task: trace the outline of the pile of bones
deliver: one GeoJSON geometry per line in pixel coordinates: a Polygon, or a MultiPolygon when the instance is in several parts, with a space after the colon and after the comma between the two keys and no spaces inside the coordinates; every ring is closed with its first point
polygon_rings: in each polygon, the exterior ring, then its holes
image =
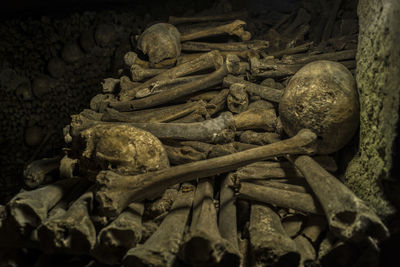
{"type": "Polygon", "coordinates": [[[105,78],[102,92],[91,100],[90,108],[72,116],[72,123],[63,129],[67,145],[61,156],[34,161],[25,170],[25,184],[31,189],[21,191],[5,206],[1,207],[0,233],[7,239],[7,246],[39,249],[47,254],[90,255],[93,261],[105,264],[122,264],[126,266],[171,266],[179,263],[200,266],[301,266],[317,264],[338,255],[345,261],[349,251],[359,257],[364,251],[377,252],[381,241],[388,237],[387,229],[377,216],[339,180],[331,174],[338,168],[331,154],[345,146],[357,130],[359,113],[354,79],[349,69],[355,69],[355,49],[346,49],[346,38],[337,39],[343,44],[339,51],[324,52],[324,46],[318,46],[304,40],[306,21],[301,13],[287,25],[283,35],[271,28],[271,40],[252,40],[250,32],[246,31],[245,12],[234,12],[216,16],[170,17],[168,23],[157,23],[149,27],[136,39],[138,50],[129,52],[123,57],[127,68],[120,71],[121,78],[105,78]]]}

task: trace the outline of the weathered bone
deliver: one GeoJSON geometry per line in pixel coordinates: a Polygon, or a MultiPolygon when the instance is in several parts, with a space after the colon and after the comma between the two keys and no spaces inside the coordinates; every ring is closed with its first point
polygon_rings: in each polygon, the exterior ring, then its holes
{"type": "Polygon", "coordinates": [[[120,264],[126,252],[137,245],[142,238],[142,217],[144,209],[144,205],[141,203],[131,203],[126,210],[107,226],[100,231],[97,237],[97,241],[92,254],[101,262],[109,264],[120,264]]]}
{"type": "Polygon", "coordinates": [[[171,210],[161,224],[155,233],[143,244],[129,250],[123,260],[124,266],[143,266],[148,265],[161,267],[166,266],[168,267],[173,265],[180,246],[183,240],[184,231],[188,220],[193,200],[195,188],[189,184],[183,184],[179,192],[178,198],[175,200],[171,210]]]}
{"type": "Polygon", "coordinates": [[[223,82],[225,86],[229,86],[235,83],[243,84],[245,87],[250,96],[255,95],[259,96],[263,99],[274,102],[279,102],[282,95],[282,91],[277,89],[265,86],[258,85],[244,80],[240,78],[236,77],[232,75],[228,75],[224,78],[223,82]]]}
{"type": "Polygon", "coordinates": [[[145,68],[137,64],[133,64],[130,68],[131,73],[132,81],[137,82],[141,81],[145,79],[153,77],[167,70],[165,69],[157,69],[145,68]]]}
{"type": "Polygon", "coordinates": [[[309,42],[293,47],[287,48],[282,50],[269,53],[268,54],[269,56],[280,57],[282,56],[295,54],[308,51],[313,45],[313,42],[309,42]]]}
{"type": "Polygon", "coordinates": [[[90,189],[76,200],[65,213],[58,216],[51,216],[48,220],[44,221],[38,229],[38,235],[43,249],[48,252],[66,252],[74,254],[88,254],[90,250],[94,247],[96,240],[96,233],[95,228],[90,218],[90,213],[92,209],[93,193],[90,189]]]}
{"type": "Polygon", "coordinates": [[[218,222],[219,231],[222,237],[228,241],[235,250],[239,250],[237,222],[236,212],[235,195],[233,187],[234,183],[230,173],[223,179],[221,186],[220,195],[218,222]]]}
{"type": "Polygon", "coordinates": [[[239,186],[238,193],[238,198],[242,199],[251,200],[274,205],[285,208],[289,208],[300,211],[315,214],[324,214],[319,204],[312,195],[309,194],[269,187],[258,185],[251,183],[245,182],[241,182],[239,186]]]}
{"type": "Polygon", "coordinates": [[[94,121],[78,115],[74,116],[70,131],[71,136],[77,136],[80,132],[93,126],[112,127],[118,126],[122,127],[134,127],[148,131],[157,137],[161,139],[193,140],[201,141],[220,142],[232,141],[234,137],[234,120],[232,114],[229,112],[225,112],[215,119],[207,120],[203,122],[189,123],[130,123],[108,122],[94,121]]]}
{"type": "Polygon", "coordinates": [[[175,58],[171,59],[167,59],[163,61],[158,63],[152,64],[151,63],[140,59],[136,53],[131,51],[124,55],[124,59],[123,59],[125,64],[130,67],[135,64],[139,65],[144,68],[164,68],[169,67],[175,64],[176,60],[175,58]]]}
{"type": "Polygon", "coordinates": [[[225,106],[226,100],[229,93],[229,89],[222,89],[215,97],[208,102],[208,106],[207,109],[209,115],[211,116],[223,110],[225,106]]]}
{"type": "Polygon", "coordinates": [[[134,98],[137,93],[148,88],[153,84],[158,81],[177,78],[184,76],[203,70],[214,68],[216,68],[222,64],[222,58],[217,51],[212,51],[190,61],[167,70],[152,78],[145,82],[140,86],[133,92],[127,91],[120,95],[120,101],[126,101],[134,98]]]}
{"type": "Polygon", "coordinates": [[[309,216],[302,232],[302,236],[303,235],[309,239],[313,244],[315,244],[319,238],[322,232],[326,230],[327,226],[327,221],[325,217],[323,216],[315,215],[311,215],[313,216],[309,216]]]}
{"type": "Polygon", "coordinates": [[[24,182],[28,187],[33,189],[46,182],[46,180],[50,180],[45,176],[51,172],[58,169],[59,165],[60,159],[59,157],[55,157],[51,158],[45,158],[31,162],[24,170],[24,182]]]}
{"type": "Polygon", "coordinates": [[[107,122],[125,122],[129,123],[133,122],[138,123],[169,122],[180,118],[192,113],[195,112],[206,115],[207,113],[206,107],[207,105],[205,102],[200,100],[200,101],[191,102],[182,104],[151,109],[142,110],[131,112],[119,112],[113,109],[107,108],[104,112],[101,120],[107,122]]]}
{"type": "Polygon", "coordinates": [[[188,76],[175,78],[156,81],[148,86],[148,88],[142,89],[136,93],[135,97],[138,98],[142,98],[151,95],[159,93],[163,91],[167,91],[175,86],[186,83],[195,81],[203,78],[207,75],[191,75],[193,76],[188,76]]]}
{"type": "Polygon", "coordinates": [[[288,35],[290,34],[297,28],[301,25],[306,24],[311,20],[311,17],[305,9],[301,8],[300,8],[297,13],[296,17],[292,23],[283,31],[283,35],[288,35]]]}
{"type": "Polygon", "coordinates": [[[256,132],[249,130],[248,130],[241,133],[240,138],[240,142],[257,145],[264,145],[276,142],[280,140],[281,140],[280,135],[276,133],[272,132],[256,132]]]}
{"type": "Polygon", "coordinates": [[[258,130],[273,131],[276,129],[277,119],[276,113],[274,109],[256,108],[249,108],[249,109],[234,116],[235,125],[237,130],[250,130],[248,129],[258,130]]]}
{"type": "Polygon", "coordinates": [[[249,231],[251,248],[253,253],[252,266],[297,266],[299,262],[300,258],[295,242],[288,236],[282,226],[279,216],[270,208],[266,205],[253,203],[251,207],[249,231]]]}
{"type": "Polygon", "coordinates": [[[227,13],[216,15],[205,16],[185,17],[181,17],[169,16],[169,18],[168,22],[175,25],[180,24],[198,22],[220,21],[230,20],[235,19],[239,17],[247,17],[247,10],[242,10],[240,11],[227,13]]]}
{"type": "Polygon", "coordinates": [[[296,245],[301,256],[300,264],[302,264],[299,266],[306,266],[310,265],[314,263],[316,259],[316,252],[313,246],[309,240],[305,237],[301,235],[298,235],[298,236],[294,238],[296,245]]]}
{"type": "Polygon", "coordinates": [[[266,187],[275,188],[284,190],[289,191],[301,193],[310,193],[311,191],[308,186],[305,182],[301,185],[297,184],[290,184],[291,180],[296,183],[301,183],[299,182],[305,179],[297,179],[293,178],[295,179],[278,179],[274,180],[256,179],[250,179],[245,181],[248,182],[258,185],[266,187]]]}
{"type": "Polygon", "coordinates": [[[185,164],[188,163],[206,159],[207,157],[206,153],[196,150],[190,146],[182,146],[178,147],[170,146],[163,144],[165,145],[163,145],[166,150],[169,160],[170,164],[175,165],[185,164]]]}
{"type": "Polygon", "coordinates": [[[312,154],[315,150],[316,135],[310,131],[306,130],[302,130],[294,137],[269,145],[244,151],[221,157],[181,165],[158,171],[132,176],[125,176],[119,175],[111,171],[106,171],[100,172],[96,179],[98,186],[98,190],[96,194],[96,198],[100,204],[99,209],[104,214],[115,215],[120,213],[127,205],[133,201],[140,201],[159,192],[169,186],[198,178],[206,177],[210,175],[232,171],[238,168],[254,162],[266,159],[271,157],[289,154],[312,154]]]}
{"type": "Polygon", "coordinates": [[[204,179],[199,182],[195,194],[193,206],[194,208],[192,222],[188,234],[184,237],[185,241],[180,248],[180,256],[188,264],[223,264],[227,266],[237,265],[240,258],[239,251],[223,238],[221,237],[217,223],[217,213],[213,201],[213,186],[210,179],[204,179]]]}
{"type": "Polygon", "coordinates": [[[247,41],[251,39],[251,33],[244,30],[244,26],[246,25],[246,22],[239,20],[235,20],[234,22],[211,28],[201,29],[203,30],[197,30],[193,32],[187,33],[183,33],[181,36],[181,42],[208,37],[216,36],[224,34],[234,35],[238,37],[243,41],[247,41]]]}
{"type": "Polygon", "coordinates": [[[355,59],[356,54],[357,50],[356,49],[352,49],[350,50],[346,50],[329,53],[317,54],[313,55],[301,54],[286,56],[284,56],[280,62],[281,63],[292,64],[306,64],[315,61],[321,60],[342,61],[355,59]]]}
{"type": "MultiPolygon", "coordinates": [[[[275,162],[271,161],[260,161],[248,165],[238,169],[236,173],[237,178],[241,180],[259,179],[280,178],[297,178],[304,177],[302,173],[297,169],[292,166],[293,165],[286,161],[275,162]]],[[[333,172],[337,171],[337,166],[333,158],[328,156],[315,156],[314,158],[322,167],[328,171],[333,172]]]]}
{"type": "Polygon", "coordinates": [[[240,113],[244,111],[248,108],[249,100],[249,98],[244,85],[239,83],[235,84],[232,84],[229,89],[229,94],[226,101],[227,101],[227,106],[230,111],[234,113],[240,113]]]}
{"type": "Polygon", "coordinates": [[[33,229],[40,225],[47,216],[49,210],[55,206],[77,183],[80,179],[69,179],[65,180],[62,180],[46,186],[30,191],[21,192],[14,197],[7,205],[10,212],[9,218],[13,223],[13,227],[22,235],[29,235],[33,229]]]}
{"type": "Polygon", "coordinates": [[[376,214],[371,211],[362,200],[361,200],[347,187],[323,168],[311,158],[307,156],[300,156],[292,160],[294,165],[303,173],[308,183],[321,204],[322,207],[328,220],[330,230],[340,238],[356,242],[360,242],[366,239],[371,239],[376,242],[386,239],[389,235],[388,230],[376,214]]]}
{"type": "Polygon", "coordinates": [[[174,87],[167,91],[163,91],[155,95],[152,95],[145,98],[128,101],[114,102],[110,103],[110,106],[118,110],[122,111],[137,110],[152,107],[163,104],[167,103],[180,97],[188,95],[208,88],[221,83],[223,79],[228,73],[227,67],[223,65],[212,73],[201,79],[174,87]]]}
{"type": "Polygon", "coordinates": [[[182,43],[182,51],[189,51],[206,52],[214,50],[225,51],[244,51],[252,49],[253,50],[260,50],[268,48],[270,42],[261,40],[256,40],[252,41],[244,42],[220,43],[194,42],[190,41],[182,43]]]}

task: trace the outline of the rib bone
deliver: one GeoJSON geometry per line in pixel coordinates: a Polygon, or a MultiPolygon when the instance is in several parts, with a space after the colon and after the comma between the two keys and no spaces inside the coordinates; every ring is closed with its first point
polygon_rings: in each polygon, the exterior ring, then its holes
{"type": "Polygon", "coordinates": [[[120,213],[127,205],[133,201],[139,201],[151,196],[172,185],[220,173],[232,171],[242,166],[272,157],[290,154],[311,154],[315,152],[316,148],[315,143],[316,139],[316,135],[308,130],[301,130],[296,136],[276,143],[244,151],[221,157],[190,163],[177,166],[158,171],[132,176],[125,176],[119,175],[111,171],[104,171],[99,173],[96,179],[98,187],[96,198],[100,204],[99,209],[104,214],[115,215],[120,213]]]}

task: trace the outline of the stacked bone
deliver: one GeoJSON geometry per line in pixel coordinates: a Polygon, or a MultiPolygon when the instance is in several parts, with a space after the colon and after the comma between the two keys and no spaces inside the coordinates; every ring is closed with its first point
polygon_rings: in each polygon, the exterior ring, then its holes
{"type": "MultiPolygon", "coordinates": [[[[151,26],[138,39],[137,48],[149,57],[146,61],[133,52],[126,53],[125,60],[131,73],[118,79],[107,78],[103,84],[104,93],[93,98],[90,104],[91,109],[74,116],[71,124],[64,129],[66,143],[71,144],[62,160],[38,161],[25,171],[44,183],[46,173],[58,167],[62,180],[17,195],[8,203],[0,226],[3,233],[12,236],[13,245],[39,248],[47,253],[61,253],[93,256],[98,262],[131,266],[170,266],[180,261],[192,265],[251,266],[282,265],[291,266],[304,265],[331,260],[344,251],[354,253],[340,260],[355,262],[363,251],[378,252],[380,242],[388,236],[386,227],[368,207],[330,173],[336,171],[336,164],[328,154],[342,148],[356,131],[358,120],[358,107],[352,74],[341,64],[326,60],[340,61],[354,58],[354,50],[320,54],[308,43],[273,52],[265,40],[251,40],[251,34],[244,29],[246,23],[240,19],[208,28],[199,28],[202,24],[178,29],[171,24],[162,23],[151,26]],[[240,42],[212,43],[220,35],[239,38],[240,42]],[[285,91],[274,79],[281,81],[290,78],[285,91]],[[267,78],[261,86],[253,82],[261,78],[267,78]],[[181,51],[204,52],[181,55],[181,51]],[[191,41],[205,38],[207,42],[191,41]],[[279,105],[279,119],[275,108],[279,105]],[[323,156],[306,156],[318,153],[323,156]]],[[[231,19],[239,14],[226,14],[218,17],[171,18],[170,23],[231,19]]]]}

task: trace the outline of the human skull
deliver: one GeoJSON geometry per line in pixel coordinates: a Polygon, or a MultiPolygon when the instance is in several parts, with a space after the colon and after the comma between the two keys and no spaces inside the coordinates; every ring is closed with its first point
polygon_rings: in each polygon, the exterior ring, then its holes
{"type": "Polygon", "coordinates": [[[284,130],[289,136],[293,136],[301,129],[306,128],[315,132],[319,138],[318,141],[318,154],[328,154],[336,151],[343,147],[352,137],[358,128],[359,122],[359,102],[354,79],[351,73],[346,67],[339,63],[330,61],[315,61],[304,66],[292,77],[281,99],[279,106],[280,119],[284,130]]]}
{"type": "Polygon", "coordinates": [[[137,46],[143,53],[148,55],[150,63],[154,64],[162,61],[169,58],[176,58],[180,56],[181,50],[180,38],[180,34],[176,27],[171,24],[165,23],[158,23],[153,25],[148,28],[140,35],[137,46]]]}
{"type": "Polygon", "coordinates": [[[80,155],[79,164],[81,169],[85,169],[90,173],[96,173],[101,170],[111,170],[125,174],[137,174],[169,167],[169,161],[165,150],[160,141],[155,136],[148,132],[128,125],[117,125],[113,126],[101,124],[92,127],[81,132],[78,139],[74,144],[80,155]]]}

